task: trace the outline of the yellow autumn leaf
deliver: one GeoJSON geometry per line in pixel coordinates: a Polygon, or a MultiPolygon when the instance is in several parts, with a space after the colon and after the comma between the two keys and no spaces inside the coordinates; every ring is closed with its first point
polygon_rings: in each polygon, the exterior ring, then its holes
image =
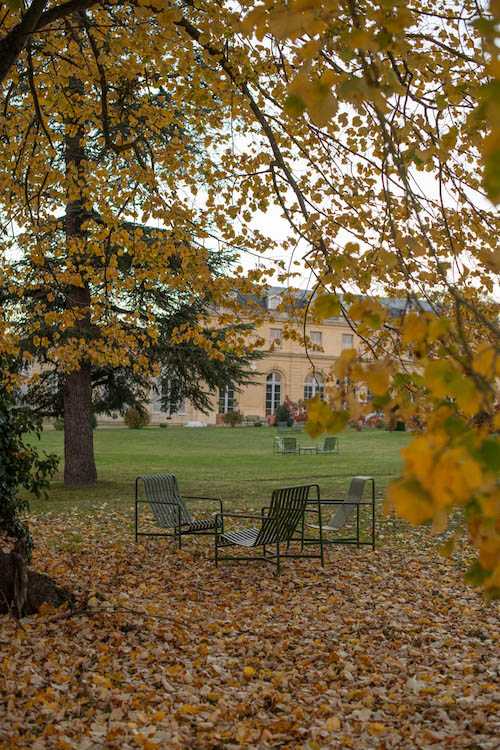
{"type": "Polygon", "coordinates": [[[428,320],[423,318],[416,313],[411,313],[406,315],[402,326],[402,344],[410,344],[419,342],[425,337],[428,327],[428,320]]]}

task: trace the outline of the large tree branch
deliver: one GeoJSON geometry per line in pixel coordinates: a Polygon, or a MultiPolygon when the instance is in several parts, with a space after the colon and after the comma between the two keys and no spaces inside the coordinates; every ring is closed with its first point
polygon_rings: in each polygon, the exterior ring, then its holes
{"type": "Polygon", "coordinates": [[[45,10],[49,0],[33,0],[20,22],[0,40],[0,84],[4,81],[32,35],[44,28],[54,21],[67,17],[79,11],[86,10],[102,0],[70,0],[47,10],[45,10]]]}

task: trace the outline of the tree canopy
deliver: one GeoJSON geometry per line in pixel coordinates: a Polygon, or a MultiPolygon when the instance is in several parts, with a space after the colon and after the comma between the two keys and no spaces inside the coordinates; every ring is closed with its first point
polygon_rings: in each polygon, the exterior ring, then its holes
{"type": "MultiPolygon", "coordinates": [[[[290,3],[204,2],[75,5],[72,15],[63,15],[64,4],[53,7],[42,34],[34,33],[15,54],[4,93],[1,170],[4,187],[3,211],[17,231],[14,243],[31,262],[27,280],[55,271],[46,261],[55,222],[65,235],[66,266],[56,282],[74,290],[74,303],[49,324],[77,330],[70,345],[54,347],[54,354],[70,371],[81,354],[88,361],[127,356],[139,337],[157,337],[153,310],[140,310],[144,325],[130,328],[134,313],[114,309],[123,289],[117,252],[108,257],[111,244],[127,245],[122,221],[158,222],[170,232],[171,242],[153,245],[136,236],[137,285],[171,280],[169,258],[181,248],[182,282],[194,296],[210,284],[219,300],[236,286],[234,277],[214,285],[207,273],[203,245],[194,253],[193,238],[209,241],[211,235],[227,245],[259,254],[276,248],[283,254],[278,279],[294,283],[289,268],[299,252],[314,280],[315,299],[305,313],[314,320],[344,313],[363,344],[343,354],[332,373],[327,403],[313,402],[309,412],[311,433],[336,432],[361,411],[353,390],[361,380],[374,393],[375,407],[418,425],[421,432],[405,452],[405,472],[389,492],[398,512],[414,523],[432,521],[439,530],[454,504],[463,507],[479,557],[470,580],[484,583],[492,597],[500,592],[500,445],[494,432],[500,425],[495,409],[500,371],[498,308],[493,300],[499,273],[498,214],[489,199],[498,200],[498,49],[495,44],[498,1],[488,10],[472,1],[405,3],[395,0],[296,0],[290,3]],[[276,245],[255,228],[255,215],[277,204],[290,229],[276,245]],[[94,271],[89,257],[102,257],[108,293],[88,301],[94,271]],[[96,312],[106,322],[99,348],[89,346],[81,330],[96,312]],[[189,130],[202,137],[203,150],[194,153],[183,134],[189,130]],[[382,295],[407,301],[395,310],[379,302],[382,295]],[[160,144],[159,133],[177,127],[167,144],[160,144]],[[91,138],[93,156],[78,149],[91,138]]],[[[4,42],[12,41],[21,17],[13,11],[3,19],[4,42]]],[[[266,279],[263,261],[249,280],[266,279]]],[[[190,326],[181,336],[196,339],[200,332],[190,326]]],[[[242,288],[251,288],[240,274],[242,288]]]]}

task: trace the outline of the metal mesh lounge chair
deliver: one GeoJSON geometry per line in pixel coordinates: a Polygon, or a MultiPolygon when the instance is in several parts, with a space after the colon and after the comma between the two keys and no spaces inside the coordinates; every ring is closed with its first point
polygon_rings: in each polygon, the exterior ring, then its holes
{"type": "Polygon", "coordinates": [[[288,437],[286,438],[282,438],[282,448],[281,452],[285,454],[297,454],[299,451],[299,447],[297,443],[297,439],[294,437],[288,437]]]}
{"type": "Polygon", "coordinates": [[[328,454],[334,453],[339,454],[339,439],[336,437],[326,437],[323,446],[316,445],[316,454],[324,453],[322,454],[330,453],[328,454]]]}
{"type": "MultiPolygon", "coordinates": [[[[337,506],[337,510],[329,522],[322,525],[322,535],[326,532],[339,532],[346,524],[354,512],[356,513],[356,531],[355,536],[349,536],[341,538],[336,537],[329,539],[323,537],[323,544],[345,544],[370,545],[375,550],[375,485],[373,477],[365,476],[357,476],[352,479],[347,495],[344,499],[321,499],[321,505],[337,506]],[[361,536],[360,521],[360,509],[363,505],[371,508],[371,537],[361,536]],[[368,481],[372,483],[371,501],[365,503],[361,500],[365,486],[368,481]]],[[[319,529],[321,525],[321,519],[319,524],[307,524],[310,528],[319,529]]],[[[311,512],[316,512],[313,508],[311,512]]],[[[303,541],[307,545],[307,540],[303,541]]]]}
{"type": "Polygon", "coordinates": [[[303,533],[304,515],[312,503],[316,504],[316,510],[321,520],[321,510],[318,485],[304,485],[273,490],[270,507],[262,509],[262,515],[254,515],[235,513],[217,513],[216,517],[218,525],[215,536],[215,562],[217,567],[219,560],[262,560],[275,564],[279,573],[281,558],[319,558],[323,566],[323,551],[321,521],[319,527],[319,539],[307,541],[321,545],[319,554],[304,554],[304,546],[302,542],[300,555],[289,553],[289,544],[293,541],[304,542],[303,533]],[[222,526],[225,518],[255,519],[260,522],[258,527],[225,533],[222,526]],[[220,554],[220,549],[236,546],[252,549],[263,547],[262,556],[236,557],[220,554]],[[309,500],[309,494],[312,488],[316,491],[317,500],[309,500]],[[282,550],[286,544],[286,551],[282,550]]]}
{"type": "Polygon", "coordinates": [[[135,491],[135,541],[137,542],[139,536],[154,536],[173,537],[177,538],[180,549],[182,545],[182,535],[215,535],[216,521],[215,517],[201,520],[194,520],[191,515],[185,502],[187,500],[199,500],[217,502],[221,514],[223,510],[222,501],[218,498],[191,496],[181,496],[175,475],[169,474],[142,476],[136,478],[135,491]],[[164,532],[139,531],[139,504],[149,504],[160,528],[171,530],[164,532]],[[141,484],[146,498],[139,496],[139,488],[141,484]]]}
{"type": "Polygon", "coordinates": [[[281,454],[285,453],[292,454],[296,454],[300,453],[300,447],[298,446],[296,438],[284,438],[279,436],[275,436],[273,443],[273,453],[277,453],[281,454]]]}

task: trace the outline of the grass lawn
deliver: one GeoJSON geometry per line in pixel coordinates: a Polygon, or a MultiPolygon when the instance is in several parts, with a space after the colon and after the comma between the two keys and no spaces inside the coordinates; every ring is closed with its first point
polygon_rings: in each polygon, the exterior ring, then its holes
{"type": "MultiPolygon", "coordinates": [[[[61,512],[75,505],[83,509],[105,502],[115,509],[132,508],[135,477],[142,474],[173,473],[177,476],[181,491],[187,494],[217,496],[222,498],[228,508],[261,506],[268,501],[272,490],[276,487],[308,483],[319,483],[323,496],[343,496],[352,476],[363,474],[375,476],[377,496],[381,497],[389,481],[400,473],[402,462],[399,452],[410,440],[406,433],[366,430],[360,433],[350,429],[340,435],[340,455],[273,455],[273,440],[277,432],[275,428],[238,427],[234,428],[208,427],[133,430],[125,429],[97,429],[94,433],[94,445],[99,481],[95,486],[69,489],[62,484],[63,456],[63,432],[50,430],[43,433],[40,446],[43,450],[61,455],[61,472],[54,482],[48,500],[32,501],[31,506],[35,512],[61,512]]],[[[314,442],[305,432],[297,435],[300,445],[310,445],[314,442]]]]}

